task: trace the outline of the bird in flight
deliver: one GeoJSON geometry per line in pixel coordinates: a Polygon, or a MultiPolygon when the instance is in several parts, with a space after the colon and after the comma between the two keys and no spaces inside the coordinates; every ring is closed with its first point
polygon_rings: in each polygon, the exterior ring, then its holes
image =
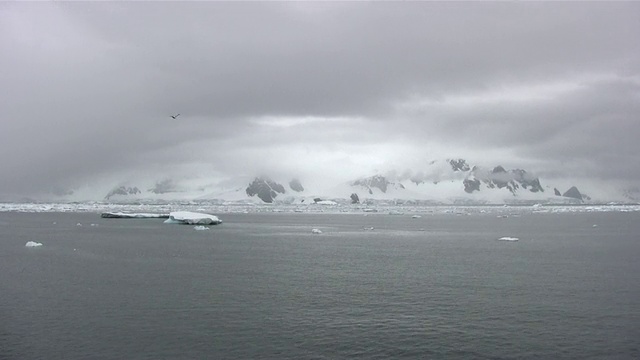
{"type": "Polygon", "coordinates": [[[175,114],[177,115],[171,115],[169,116],[175,120],[179,115],[180,117],[180,114],[179,114],[175,114]]]}

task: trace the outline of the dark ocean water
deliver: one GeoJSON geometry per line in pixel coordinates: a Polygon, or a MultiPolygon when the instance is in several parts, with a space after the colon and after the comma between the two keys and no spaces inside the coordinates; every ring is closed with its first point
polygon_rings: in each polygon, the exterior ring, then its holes
{"type": "Polygon", "coordinates": [[[639,359],[640,351],[640,213],[612,213],[524,214],[519,217],[500,218],[487,214],[461,215],[450,214],[426,215],[420,218],[379,214],[219,214],[224,223],[207,231],[195,231],[192,226],[163,224],[161,220],[101,219],[97,213],[0,213],[0,359],[416,359],[639,359]],[[504,235],[521,238],[518,242],[496,241],[504,235]],[[26,248],[26,241],[42,242],[42,247],[26,248]],[[310,233],[313,227],[324,231],[319,235],[310,233]]]}

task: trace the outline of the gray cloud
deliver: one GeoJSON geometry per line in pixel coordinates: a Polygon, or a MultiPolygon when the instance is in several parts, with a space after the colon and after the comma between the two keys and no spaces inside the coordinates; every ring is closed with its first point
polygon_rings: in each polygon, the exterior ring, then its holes
{"type": "Polygon", "coordinates": [[[250,173],[274,166],[290,171],[342,165],[357,171],[371,171],[406,158],[407,165],[442,154],[484,157],[502,153],[502,158],[536,164],[540,172],[561,176],[563,168],[604,179],[638,179],[640,148],[634,138],[638,131],[640,44],[634,39],[640,30],[637,18],[640,8],[636,3],[300,3],[135,3],[0,3],[0,109],[0,150],[7,155],[1,159],[0,194],[35,192],[53,184],[68,186],[113,174],[156,171],[165,175],[190,162],[220,174],[250,173]],[[269,126],[269,120],[311,118],[327,120],[286,127],[269,126]],[[176,122],[167,116],[177,112],[183,113],[176,122]],[[306,158],[309,168],[301,169],[306,158]]]}

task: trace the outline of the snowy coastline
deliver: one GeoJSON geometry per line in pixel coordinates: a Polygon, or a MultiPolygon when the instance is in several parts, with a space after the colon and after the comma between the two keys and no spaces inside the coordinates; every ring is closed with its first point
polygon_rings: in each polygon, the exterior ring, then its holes
{"type": "Polygon", "coordinates": [[[27,213],[50,212],[61,212],[106,213],[128,217],[149,217],[168,218],[170,213],[176,211],[186,211],[202,213],[266,213],[270,212],[279,213],[369,213],[376,210],[372,215],[395,213],[403,213],[409,216],[417,214],[453,214],[457,215],[470,214],[492,214],[501,215],[535,213],[578,213],[601,212],[640,212],[640,205],[605,204],[601,205],[505,205],[420,205],[383,203],[359,205],[344,204],[328,205],[293,205],[281,204],[263,205],[230,203],[226,204],[208,203],[134,204],[90,203],[0,203],[0,212],[23,212],[27,213]]]}

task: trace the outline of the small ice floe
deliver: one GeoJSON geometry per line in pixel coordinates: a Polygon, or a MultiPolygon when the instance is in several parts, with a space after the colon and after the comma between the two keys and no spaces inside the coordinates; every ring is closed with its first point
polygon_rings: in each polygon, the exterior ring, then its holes
{"type": "Polygon", "coordinates": [[[418,229],[418,231],[427,231],[423,228],[419,228],[421,229],[418,229]]]}
{"type": "Polygon", "coordinates": [[[375,230],[374,229],[374,227],[365,227],[364,230],[371,231],[375,230]]]}
{"type": "Polygon", "coordinates": [[[412,218],[415,219],[421,218],[421,216],[419,215],[413,215],[412,218]]]}
{"type": "Polygon", "coordinates": [[[200,225],[215,225],[223,223],[217,216],[209,214],[192,212],[182,211],[177,212],[171,212],[169,215],[169,219],[165,220],[164,223],[171,224],[177,224],[200,225]]]}
{"type": "Polygon", "coordinates": [[[322,234],[322,231],[320,229],[314,228],[311,230],[312,234],[322,234]]]}
{"type": "Polygon", "coordinates": [[[58,223],[56,222],[51,223],[54,225],[55,225],[58,223]]]}
{"type": "Polygon", "coordinates": [[[599,226],[597,224],[593,224],[592,227],[594,228],[599,226]]]}
{"type": "Polygon", "coordinates": [[[135,213],[113,212],[105,212],[101,214],[101,218],[169,218],[169,214],[142,213],[135,213]]]}
{"type": "Polygon", "coordinates": [[[41,243],[36,242],[32,241],[28,241],[25,245],[27,247],[39,247],[44,245],[41,243]]]}
{"type": "Polygon", "coordinates": [[[194,230],[201,231],[205,230],[209,230],[209,227],[204,226],[200,225],[194,227],[194,230]]]}
{"type": "Polygon", "coordinates": [[[497,240],[501,241],[519,241],[519,238],[515,237],[502,237],[497,240]]]}
{"type": "Polygon", "coordinates": [[[97,227],[98,225],[99,224],[91,223],[90,226],[93,227],[97,227]]]}
{"type": "Polygon", "coordinates": [[[77,223],[76,226],[80,227],[83,225],[81,223],[77,223]]]}

